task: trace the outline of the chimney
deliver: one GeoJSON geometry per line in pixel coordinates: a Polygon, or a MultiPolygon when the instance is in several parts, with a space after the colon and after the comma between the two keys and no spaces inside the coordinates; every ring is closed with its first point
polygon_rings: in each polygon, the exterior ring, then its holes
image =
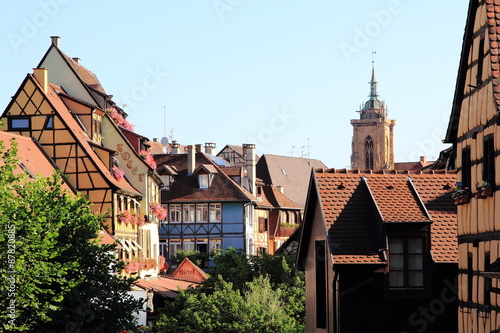
{"type": "Polygon", "coordinates": [[[81,60],[80,58],[76,57],[75,57],[71,59],[73,59],[73,61],[74,61],[78,64],[80,64],[81,60]]]}
{"type": "Polygon", "coordinates": [[[284,194],[284,190],[283,186],[279,185],[276,186],[276,187],[279,192],[280,190],[280,193],[284,194]]]}
{"type": "Polygon", "coordinates": [[[187,148],[187,175],[192,175],[195,169],[195,164],[196,166],[195,159],[195,148],[193,145],[189,145],[187,148]]]}
{"type": "Polygon", "coordinates": [[[255,197],[256,195],[256,159],[255,144],[243,144],[243,150],[245,153],[245,160],[246,166],[247,176],[249,180],[250,191],[255,197]]]}
{"type": "Polygon", "coordinates": [[[197,153],[203,152],[202,151],[202,145],[200,144],[196,144],[195,147],[197,153]]]}
{"type": "Polygon", "coordinates": [[[173,140],[171,144],[171,153],[174,154],[179,154],[180,152],[180,146],[178,142],[179,141],[173,140]]]}
{"type": "Polygon", "coordinates": [[[205,143],[205,152],[206,154],[215,155],[215,151],[216,145],[215,143],[205,143]]]}
{"type": "Polygon", "coordinates": [[[420,156],[420,162],[423,164],[427,163],[426,162],[426,157],[424,156],[420,156]]]}
{"type": "Polygon", "coordinates": [[[158,138],[153,138],[153,142],[158,142],[158,138]]]}
{"type": "Polygon", "coordinates": [[[35,78],[42,87],[44,93],[47,93],[48,89],[48,69],[46,68],[34,68],[34,76],[35,78]]]}
{"type": "Polygon", "coordinates": [[[58,47],[60,46],[60,37],[58,36],[50,36],[52,43],[53,44],[58,47]]]}

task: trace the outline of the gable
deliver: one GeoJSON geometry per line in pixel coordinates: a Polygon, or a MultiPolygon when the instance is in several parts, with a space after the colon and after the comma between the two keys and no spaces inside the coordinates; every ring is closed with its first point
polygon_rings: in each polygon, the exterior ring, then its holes
{"type": "Polygon", "coordinates": [[[69,65],[68,60],[73,61],[72,59],[67,59],[59,49],[53,44],[52,44],[37,67],[40,68],[45,68],[49,69],[50,76],[49,77],[49,81],[64,88],[67,93],[82,100],[92,104],[98,105],[98,104],[94,97],[83,83],[73,68],[69,65]]]}
{"type": "Polygon", "coordinates": [[[187,281],[198,283],[205,281],[209,276],[196,265],[186,257],[179,265],[172,274],[171,277],[182,280],[187,281]]]}

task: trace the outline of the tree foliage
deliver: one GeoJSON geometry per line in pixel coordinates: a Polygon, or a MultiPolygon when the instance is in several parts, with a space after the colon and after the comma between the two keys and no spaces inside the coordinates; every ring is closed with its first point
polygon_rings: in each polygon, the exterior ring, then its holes
{"type": "Polygon", "coordinates": [[[56,174],[50,178],[39,177],[31,178],[25,173],[18,171],[15,141],[7,151],[0,143],[0,289],[3,296],[0,300],[0,326],[5,331],[40,332],[113,332],[129,327],[133,324],[133,312],[141,307],[141,302],[134,300],[127,292],[133,280],[121,278],[114,273],[123,267],[113,256],[114,245],[102,246],[98,244],[97,237],[103,218],[92,213],[89,203],[83,197],[72,195],[63,189],[61,175],[56,174]]]}
{"type": "Polygon", "coordinates": [[[213,259],[215,266],[210,269],[211,276],[199,288],[182,291],[172,303],[168,303],[161,312],[156,328],[158,332],[304,332],[305,322],[305,293],[303,273],[294,269],[292,264],[293,258],[286,256],[270,255],[264,254],[260,256],[247,256],[243,251],[230,248],[223,253],[216,255],[213,259]]]}

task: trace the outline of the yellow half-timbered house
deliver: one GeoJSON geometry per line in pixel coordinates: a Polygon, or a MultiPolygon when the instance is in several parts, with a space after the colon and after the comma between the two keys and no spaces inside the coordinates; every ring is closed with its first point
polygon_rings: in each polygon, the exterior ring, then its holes
{"type": "Polygon", "coordinates": [[[500,197],[497,192],[500,178],[499,158],[500,152],[500,46],[500,3],[496,0],[470,0],[452,112],[445,142],[453,143],[458,177],[454,195],[458,210],[459,278],[458,276],[459,301],[458,324],[459,332],[465,333],[488,332],[500,332],[500,278],[498,266],[500,255],[500,197]]]}

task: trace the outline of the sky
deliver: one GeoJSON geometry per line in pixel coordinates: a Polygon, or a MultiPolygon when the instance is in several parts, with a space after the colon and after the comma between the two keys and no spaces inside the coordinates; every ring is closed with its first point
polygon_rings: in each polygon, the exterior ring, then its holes
{"type": "Polygon", "coordinates": [[[259,153],[319,159],[331,168],[345,168],[350,166],[352,131],[350,120],[359,118],[359,105],[367,100],[373,59],[380,98],[387,103],[390,119],[396,120],[394,145],[396,162],[418,161],[421,155],[432,161],[449,145],[442,144],[451,111],[468,5],[466,0],[441,1],[421,0],[298,1],[294,0],[207,0],[110,1],[41,0],[10,2],[0,14],[0,59],[4,65],[0,89],[0,109],[5,108],[25,77],[38,64],[50,45],[50,36],[60,36],[60,48],[67,56],[80,58],[82,65],[96,74],[105,90],[127,112],[136,132],[151,139],[165,136],[182,144],[217,143],[217,152],[227,144],[255,143],[259,153]]]}

